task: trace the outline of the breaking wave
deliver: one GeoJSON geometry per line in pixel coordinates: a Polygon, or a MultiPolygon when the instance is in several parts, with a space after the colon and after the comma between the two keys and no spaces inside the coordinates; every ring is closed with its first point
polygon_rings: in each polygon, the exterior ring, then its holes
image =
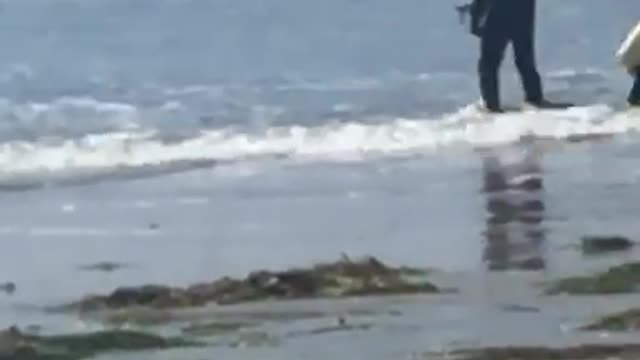
{"type": "Polygon", "coordinates": [[[473,104],[438,119],[394,119],[385,124],[339,123],[313,127],[272,127],[261,133],[249,133],[231,129],[203,130],[198,135],[176,141],[164,141],[161,134],[155,131],[124,131],[90,135],[58,142],[44,141],[10,141],[0,145],[0,182],[5,188],[41,185],[48,181],[82,182],[108,177],[135,177],[189,170],[197,167],[210,166],[220,162],[236,162],[246,160],[284,158],[299,161],[365,161],[370,158],[422,154],[451,147],[483,147],[510,143],[530,135],[561,140],[583,136],[617,134],[637,131],[640,127],[640,112],[614,110],[604,105],[598,105],[553,111],[512,113],[489,117],[480,113],[473,104]]]}

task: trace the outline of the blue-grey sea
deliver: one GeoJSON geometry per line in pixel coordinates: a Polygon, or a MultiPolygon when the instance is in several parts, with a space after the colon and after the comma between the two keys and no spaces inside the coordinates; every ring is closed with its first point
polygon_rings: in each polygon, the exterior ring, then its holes
{"type": "MultiPolygon", "coordinates": [[[[13,294],[0,294],[0,326],[42,327],[43,331],[70,332],[101,327],[98,322],[39,311],[38,307],[69,302],[91,293],[107,293],[119,286],[152,283],[181,286],[225,276],[242,276],[256,269],[283,269],[338,259],[344,253],[353,257],[372,255],[391,264],[434,267],[442,284],[461,288],[461,293],[445,295],[257,305],[253,312],[293,311],[299,307],[326,311],[326,318],[267,324],[252,336],[275,338],[239,347],[222,342],[197,350],[102,355],[103,359],[346,359],[389,360],[420,359],[429,351],[489,344],[555,344],[611,339],[613,335],[575,333],[571,326],[640,301],[640,297],[592,298],[544,297],[530,284],[571,273],[581,273],[640,257],[640,251],[612,257],[584,257],[575,247],[583,235],[619,235],[640,239],[640,112],[626,108],[625,100],[633,80],[615,60],[617,47],[640,18],[640,2],[633,0],[539,0],[537,12],[537,61],[549,99],[575,102],[575,108],[486,116],[475,107],[479,97],[476,81],[478,41],[465,30],[450,0],[5,0],[0,3],[0,282],[11,281],[18,286],[13,294]],[[306,330],[333,324],[337,313],[356,313],[351,321],[374,323],[368,331],[313,333],[308,336],[286,336],[291,329],[306,330]],[[507,183],[535,179],[540,186],[530,191],[484,191],[496,176],[507,183]],[[107,261],[130,265],[113,272],[82,271],[82,266],[107,261]],[[527,201],[537,205],[523,217],[495,214],[496,207],[508,206],[512,215],[527,201]],[[524,263],[536,269],[521,272],[524,263]]],[[[509,50],[500,73],[504,103],[518,105],[523,97],[509,50]]]]}

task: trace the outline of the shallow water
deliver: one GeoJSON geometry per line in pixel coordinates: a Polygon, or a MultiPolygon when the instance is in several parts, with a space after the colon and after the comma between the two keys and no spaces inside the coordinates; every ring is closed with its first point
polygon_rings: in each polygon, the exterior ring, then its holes
{"type": "MultiPolygon", "coordinates": [[[[260,268],[279,269],[368,254],[392,264],[434,267],[436,282],[461,289],[461,294],[361,300],[357,302],[312,302],[256,305],[266,312],[329,309],[327,316],[290,322],[271,321],[259,329],[279,338],[280,343],[239,349],[224,343],[197,351],[136,354],[130,358],[327,358],[407,359],[427,351],[490,344],[568,344],[576,341],[616,341],[612,335],[574,333],[569,328],[599,315],[637,304],[637,296],[610,298],[539,298],[535,283],[568,274],[589,272],[638,258],[639,250],[605,257],[583,257],[575,247],[583,235],[612,234],[636,238],[639,232],[637,196],[640,114],[623,107],[632,80],[616,65],[613,54],[640,11],[640,3],[628,2],[539,1],[538,58],[548,96],[579,105],[567,110],[485,117],[471,104],[478,99],[475,72],[477,45],[458,22],[450,1],[325,1],[316,3],[248,1],[106,1],[25,0],[2,3],[0,29],[0,166],[0,282],[14,281],[18,290],[11,296],[0,293],[0,327],[38,325],[50,333],[92,329],[96,324],[70,317],[42,313],[37,307],[75,300],[88,293],[105,293],[119,286],[149,283],[184,285],[228,275],[239,276],[260,268]],[[347,316],[356,324],[372,322],[372,329],[290,337],[286,334],[331,326],[346,306],[375,310],[371,317],[347,316]],[[542,181],[542,190],[484,193],[488,169],[511,179],[522,177],[542,181]],[[80,267],[103,261],[127,264],[114,272],[83,271],[80,267]],[[535,207],[516,220],[498,212],[506,202],[515,213],[525,200],[535,207]],[[540,267],[536,272],[492,272],[528,260],[540,267]]],[[[502,75],[505,103],[518,105],[521,94],[509,55],[502,75]]],[[[126,356],[109,354],[101,358],[117,360],[126,356]]]]}

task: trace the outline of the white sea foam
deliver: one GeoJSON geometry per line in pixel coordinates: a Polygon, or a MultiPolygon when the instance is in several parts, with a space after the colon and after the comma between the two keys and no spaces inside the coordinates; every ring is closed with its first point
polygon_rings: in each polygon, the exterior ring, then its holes
{"type": "Polygon", "coordinates": [[[140,121],[140,110],[131,104],[111,102],[104,102],[88,97],[64,97],[49,103],[32,102],[26,103],[17,103],[7,99],[0,99],[0,130],[6,135],[11,135],[15,132],[43,135],[55,135],[66,134],[77,135],[91,132],[110,131],[137,128],[140,121]]]}
{"type": "Polygon", "coordinates": [[[197,136],[178,142],[164,143],[152,132],[124,132],[85,136],[80,140],[68,140],[59,144],[14,141],[0,145],[0,172],[6,177],[25,175],[52,175],[58,173],[95,174],[135,169],[192,164],[210,164],[215,161],[240,161],[244,159],[276,156],[304,161],[321,161],[362,160],[371,157],[424,153],[453,146],[488,146],[509,143],[528,135],[562,139],[573,136],[624,133],[638,130],[640,126],[640,112],[617,112],[605,106],[579,107],[558,111],[512,113],[489,117],[478,112],[473,105],[438,119],[396,119],[384,124],[369,125],[355,122],[312,127],[301,126],[270,128],[263,133],[251,134],[225,129],[203,131],[197,136]]]}

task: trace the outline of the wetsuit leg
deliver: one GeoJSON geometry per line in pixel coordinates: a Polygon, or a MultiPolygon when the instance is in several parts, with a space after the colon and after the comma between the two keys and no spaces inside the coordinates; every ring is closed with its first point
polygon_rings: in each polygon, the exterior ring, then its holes
{"type": "Polygon", "coordinates": [[[517,68],[523,85],[526,101],[532,103],[537,104],[543,101],[543,96],[541,80],[537,67],[535,57],[535,49],[534,26],[517,26],[511,33],[512,37],[515,62],[517,68]]]}
{"type": "Polygon", "coordinates": [[[506,32],[495,29],[491,29],[483,34],[481,41],[481,51],[478,67],[481,94],[486,107],[489,111],[499,111],[501,108],[500,103],[499,80],[499,69],[503,59],[505,50],[508,44],[509,39],[506,32]]]}
{"type": "Polygon", "coordinates": [[[640,67],[635,69],[635,78],[634,83],[630,92],[627,99],[629,104],[635,106],[640,106],[640,67]]]}

